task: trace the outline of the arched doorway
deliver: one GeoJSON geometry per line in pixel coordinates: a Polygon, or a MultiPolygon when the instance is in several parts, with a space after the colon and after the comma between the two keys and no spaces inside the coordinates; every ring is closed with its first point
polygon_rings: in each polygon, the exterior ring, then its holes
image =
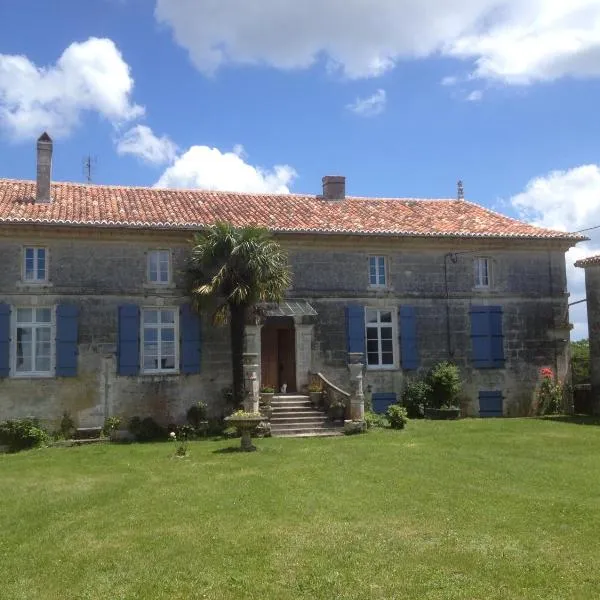
{"type": "Polygon", "coordinates": [[[261,385],[274,387],[276,392],[279,393],[283,384],[287,384],[287,393],[297,393],[296,370],[296,335],[293,317],[267,317],[261,331],[261,385]]]}

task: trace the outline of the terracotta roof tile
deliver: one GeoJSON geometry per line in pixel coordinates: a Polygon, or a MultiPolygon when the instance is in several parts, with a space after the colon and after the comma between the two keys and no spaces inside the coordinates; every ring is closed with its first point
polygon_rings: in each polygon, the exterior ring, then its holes
{"type": "Polygon", "coordinates": [[[29,181],[0,179],[0,223],[38,223],[118,227],[196,229],[220,221],[228,221],[237,226],[252,224],[263,226],[278,232],[294,232],[371,234],[405,236],[476,237],[546,239],[581,241],[583,236],[539,228],[502,215],[468,201],[445,199],[436,200],[389,198],[364,198],[348,197],[343,200],[329,201],[317,196],[293,194],[285,195],[107,186],[69,183],[53,183],[51,189],[52,203],[35,205],[35,182],[29,181]]]}
{"type": "Polygon", "coordinates": [[[589,266],[600,265],[600,255],[594,255],[596,256],[591,256],[584,259],[579,260],[575,262],[575,266],[578,267],[584,268],[589,266]]]}

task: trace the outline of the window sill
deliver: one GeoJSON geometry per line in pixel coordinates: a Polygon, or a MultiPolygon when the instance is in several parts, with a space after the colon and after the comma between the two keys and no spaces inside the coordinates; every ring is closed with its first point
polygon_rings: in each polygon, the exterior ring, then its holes
{"type": "Polygon", "coordinates": [[[177,370],[178,371],[153,372],[140,372],[138,377],[142,378],[146,380],[158,381],[171,378],[175,376],[179,376],[181,371],[177,370]]]}
{"type": "Polygon", "coordinates": [[[393,365],[388,366],[370,365],[366,365],[367,372],[368,371],[396,371],[400,370],[397,366],[393,365]]]}
{"type": "Polygon", "coordinates": [[[367,289],[369,290],[376,291],[389,291],[391,288],[387,285],[371,285],[373,284],[369,285],[367,289]]]}
{"type": "Polygon", "coordinates": [[[44,379],[55,379],[56,377],[54,373],[11,373],[10,378],[15,380],[44,379]]]}
{"type": "Polygon", "coordinates": [[[168,290],[175,289],[176,287],[175,283],[171,282],[171,283],[143,283],[143,289],[152,290],[154,291],[159,290],[168,290]]]}
{"type": "Polygon", "coordinates": [[[29,282],[20,281],[16,283],[16,289],[37,289],[35,290],[50,288],[54,287],[53,283],[45,281],[46,282],[37,282],[33,281],[29,282]]]}

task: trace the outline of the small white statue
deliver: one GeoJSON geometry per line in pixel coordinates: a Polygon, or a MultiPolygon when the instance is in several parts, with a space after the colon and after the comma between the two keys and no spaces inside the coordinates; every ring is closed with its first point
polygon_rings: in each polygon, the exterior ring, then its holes
{"type": "Polygon", "coordinates": [[[287,390],[287,383],[283,383],[280,390],[281,392],[281,393],[285,394],[287,390]]]}

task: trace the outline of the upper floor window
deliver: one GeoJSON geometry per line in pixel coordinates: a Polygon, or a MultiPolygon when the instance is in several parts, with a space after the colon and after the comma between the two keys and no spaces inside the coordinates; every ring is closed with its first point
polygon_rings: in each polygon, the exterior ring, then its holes
{"type": "Polygon", "coordinates": [[[475,287],[478,288],[490,288],[490,259],[482,257],[479,257],[474,259],[475,287]]]}
{"type": "Polygon", "coordinates": [[[23,280],[29,282],[46,282],[48,278],[48,253],[46,248],[34,247],[24,247],[23,262],[23,280]]]}
{"type": "Polygon", "coordinates": [[[393,314],[391,310],[381,310],[366,308],[366,334],[367,356],[367,365],[372,367],[393,368],[395,363],[394,355],[393,314]]]}
{"type": "Polygon", "coordinates": [[[387,285],[386,272],[386,260],[384,256],[371,256],[369,259],[369,280],[370,286],[377,287],[384,287],[387,285]]]}
{"type": "Polygon", "coordinates": [[[53,322],[52,317],[52,308],[17,308],[15,320],[14,351],[14,374],[19,375],[49,375],[51,371],[51,346],[53,322]]]}
{"type": "Polygon", "coordinates": [[[171,255],[169,250],[156,250],[148,253],[148,282],[156,284],[169,284],[171,280],[171,255]]]}
{"type": "Polygon", "coordinates": [[[142,359],[142,372],[151,373],[176,372],[178,363],[178,329],[178,311],[174,309],[144,309],[142,316],[142,359]]]}

